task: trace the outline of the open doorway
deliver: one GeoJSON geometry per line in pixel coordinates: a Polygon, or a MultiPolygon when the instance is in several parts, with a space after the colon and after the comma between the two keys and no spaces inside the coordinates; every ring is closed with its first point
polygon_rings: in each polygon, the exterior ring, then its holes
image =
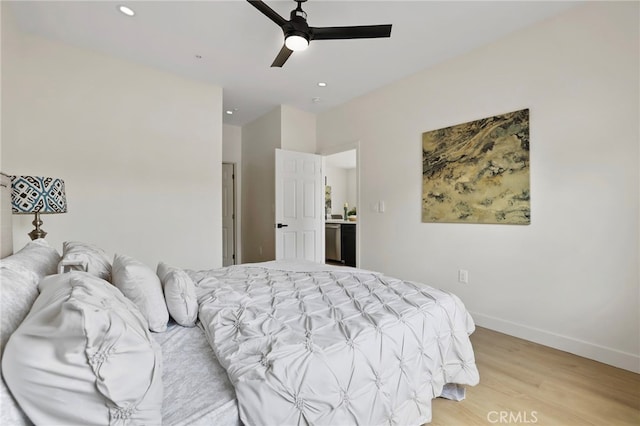
{"type": "Polygon", "coordinates": [[[359,184],[358,159],[358,147],[347,147],[342,150],[324,154],[325,196],[325,262],[330,263],[337,263],[356,267],[359,263],[359,242],[360,238],[358,230],[359,184]]]}

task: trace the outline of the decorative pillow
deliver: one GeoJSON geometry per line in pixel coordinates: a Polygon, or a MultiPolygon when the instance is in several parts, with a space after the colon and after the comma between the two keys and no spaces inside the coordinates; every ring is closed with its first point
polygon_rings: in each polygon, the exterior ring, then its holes
{"type": "Polygon", "coordinates": [[[179,324],[186,327],[191,327],[196,324],[198,309],[198,303],[194,284],[192,280],[186,272],[180,269],[172,267],[160,261],[157,268],[157,274],[162,284],[165,299],[168,311],[172,318],[179,324]]]}
{"type": "MultiPolygon", "coordinates": [[[[0,331],[1,338],[0,349],[3,353],[6,342],[27,314],[31,305],[38,295],[37,284],[32,279],[33,273],[24,275],[10,269],[0,268],[0,282],[2,295],[0,296],[2,320],[0,331]]],[[[26,425],[31,424],[28,420],[11,395],[3,378],[0,382],[0,425],[26,425]]]]}
{"type": "Polygon", "coordinates": [[[36,286],[40,279],[47,275],[56,274],[57,265],[61,258],[59,253],[53,248],[48,243],[45,239],[36,239],[26,244],[21,250],[14,254],[0,260],[0,268],[6,269],[10,269],[24,276],[28,275],[34,280],[36,286]]]}
{"type": "Polygon", "coordinates": [[[35,424],[119,424],[161,424],[161,415],[163,391],[162,382],[162,355],[159,347],[147,329],[147,323],[134,305],[109,283],[85,272],[72,272],[45,278],[39,285],[41,293],[29,314],[8,341],[2,363],[2,371],[9,388],[24,411],[35,424]]]}
{"type": "Polygon", "coordinates": [[[108,281],[111,281],[111,264],[109,258],[104,250],[91,244],[74,241],[67,241],[63,243],[63,256],[59,266],[61,270],[66,266],[75,264],[83,266],[77,270],[83,270],[108,281]]]}
{"type": "Polygon", "coordinates": [[[114,258],[112,270],[112,283],[128,298],[137,306],[142,314],[147,320],[149,324],[149,329],[156,332],[161,332],[166,330],[169,316],[164,298],[160,281],[158,277],[152,270],[142,263],[126,255],[116,254],[114,258]]]}
{"type": "MultiPolygon", "coordinates": [[[[60,260],[60,255],[55,249],[49,246],[45,239],[37,239],[27,244],[15,254],[0,260],[0,356],[2,355],[8,339],[27,315],[33,303],[38,296],[37,284],[44,276],[55,273],[56,266],[60,260]]],[[[0,425],[24,425],[31,424],[14,400],[6,386],[4,380],[0,380],[0,425]]]]}

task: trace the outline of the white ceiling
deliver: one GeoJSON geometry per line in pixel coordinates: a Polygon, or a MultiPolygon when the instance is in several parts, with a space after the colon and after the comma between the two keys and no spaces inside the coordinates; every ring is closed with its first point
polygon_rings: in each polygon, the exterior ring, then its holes
{"type": "MultiPolygon", "coordinates": [[[[280,28],[244,0],[212,1],[10,1],[9,7],[20,30],[105,53],[191,78],[216,84],[223,88],[223,109],[237,109],[233,115],[222,114],[225,124],[244,125],[282,103],[313,113],[318,113],[390,83],[502,37],[509,33],[566,10],[578,3],[557,1],[361,1],[311,0],[303,4],[310,26],[328,26],[393,24],[391,39],[313,41],[307,51],[294,53],[282,69],[269,67],[284,42],[280,28]],[[118,4],[126,4],[136,11],[135,17],[127,17],[116,10],[118,4]],[[326,88],[317,87],[319,81],[328,83],[326,88]]],[[[267,1],[269,6],[287,19],[297,4],[292,1],[267,1]]],[[[521,56],[527,52],[513,52],[521,56]]]]}

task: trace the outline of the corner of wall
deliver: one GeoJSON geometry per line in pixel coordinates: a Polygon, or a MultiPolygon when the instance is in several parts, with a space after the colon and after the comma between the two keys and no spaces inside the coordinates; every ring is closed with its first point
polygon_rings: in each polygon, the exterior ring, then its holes
{"type": "Polygon", "coordinates": [[[282,131],[281,121],[282,111],[281,107],[277,107],[250,123],[242,127],[241,135],[242,181],[241,197],[242,209],[242,258],[244,263],[275,259],[275,236],[273,230],[275,215],[273,206],[275,195],[275,149],[281,147],[282,131]]]}

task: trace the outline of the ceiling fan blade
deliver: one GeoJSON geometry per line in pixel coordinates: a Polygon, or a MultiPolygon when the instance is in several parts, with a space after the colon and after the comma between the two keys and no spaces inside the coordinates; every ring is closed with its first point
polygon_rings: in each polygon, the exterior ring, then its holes
{"type": "Polygon", "coordinates": [[[272,67],[282,67],[287,60],[293,52],[293,51],[288,48],[284,45],[280,51],[271,66],[272,67]]]}
{"type": "Polygon", "coordinates": [[[310,27],[310,38],[313,40],[348,39],[367,38],[383,38],[390,37],[392,25],[389,24],[385,25],[354,26],[336,27],[310,27]]]}
{"type": "Polygon", "coordinates": [[[246,0],[251,4],[257,9],[274,22],[281,27],[289,21],[282,17],[261,0],[246,0]]]}

